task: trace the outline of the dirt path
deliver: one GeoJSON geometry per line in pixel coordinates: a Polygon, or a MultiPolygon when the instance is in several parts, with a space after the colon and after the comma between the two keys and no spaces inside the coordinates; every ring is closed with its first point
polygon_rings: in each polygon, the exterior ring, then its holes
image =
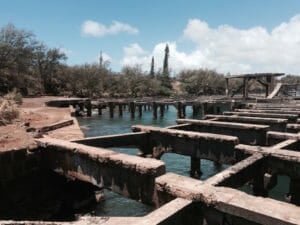
{"type": "Polygon", "coordinates": [[[31,146],[35,145],[33,137],[34,133],[30,133],[26,132],[26,127],[24,127],[24,123],[29,122],[31,127],[38,128],[62,121],[62,120],[73,119],[74,123],[73,125],[62,128],[52,131],[47,134],[51,137],[67,140],[78,139],[85,137],[80,129],[80,128],[76,119],[71,117],[70,114],[69,108],[61,108],[49,107],[45,106],[45,102],[56,97],[40,97],[38,98],[24,98],[23,103],[20,107],[20,119],[15,122],[14,124],[5,126],[0,126],[0,151],[8,150],[22,147],[31,146]]]}

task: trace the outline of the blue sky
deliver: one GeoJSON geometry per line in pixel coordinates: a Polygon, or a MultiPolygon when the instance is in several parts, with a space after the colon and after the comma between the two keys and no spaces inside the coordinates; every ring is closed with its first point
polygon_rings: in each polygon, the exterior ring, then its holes
{"type": "MultiPolygon", "coordinates": [[[[157,68],[159,68],[164,45],[167,41],[172,46],[170,52],[175,71],[185,68],[195,68],[204,67],[219,70],[223,72],[243,72],[273,69],[272,65],[276,65],[273,70],[292,73],[300,73],[300,69],[289,59],[290,55],[297,57],[293,49],[298,48],[298,39],[285,42],[287,38],[280,36],[280,41],[272,32],[275,28],[280,28],[284,23],[290,25],[282,32],[295,35],[295,30],[300,24],[300,19],[296,16],[300,14],[300,0],[242,0],[189,0],[154,0],[150,1],[134,0],[97,0],[86,1],[80,0],[53,0],[49,1],[33,0],[0,0],[0,27],[11,22],[19,28],[23,28],[31,31],[36,34],[37,38],[43,41],[49,46],[62,48],[68,55],[68,65],[96,62],[100,49],[109,56],[112,69],[119,70],[123,64],[141,64],[146,71],[152,55],[156,56],[157,68]],[[269,43],[274,41],[274,45],[289,45],[285,61],[281,67],[276,64],[282,59],[272,57],[274,48],[269,43]],[[82,26],[88,21],[101,26],[105,26],[105,30],[91,31],[91,26],[86,34],[82,26]],[[250,51],[249,56],[235,56],[242,51],[250,51]],[[115,31],[112,27],[113,21],[117,21],[121,24],[115,31]],[[259,48],[256,45],[256,39],[260,40],[266,38],[259,48]],[[244,32],[248,36],[252,36],[253,40],[245,40],[244,32]],[[231,43],[225,43],[225,39],[236,39],[231,43]],[[252,60],[260,56],[267,60],[252,60]],[[219,54],[217,48],[222,49],[219,54]],[[129,26],[125,30],[124,25],[129,26]],[[231,49],[235,49],[234,53],[231,49]]],[[[282,49],[277,49],[278,53],[282,54],[282,49]]]]}

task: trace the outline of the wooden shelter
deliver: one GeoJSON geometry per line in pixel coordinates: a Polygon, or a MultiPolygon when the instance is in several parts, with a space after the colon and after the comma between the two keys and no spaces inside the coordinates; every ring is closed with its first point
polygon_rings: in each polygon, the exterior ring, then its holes
{"type": "Polygon", "coordinates": [[[238,78],[243,79],[243,83],[236,91],[232,93],[231,97],[232,97],[237,93],[242,90],[244,100],[248,98],[249,85],[249,81],[251,80],[255,80],[262,85],[265,89],[266,97],[269,96],[269,95],[274,88],[275,86],[275,77],[283,76],[285,74],[283,73],[255,73],[253,74],[249,74],[237,75],[229,76],[225,77],[226,81],[226,95],[229,96],[229,79],[233,79],[238,78]]]}

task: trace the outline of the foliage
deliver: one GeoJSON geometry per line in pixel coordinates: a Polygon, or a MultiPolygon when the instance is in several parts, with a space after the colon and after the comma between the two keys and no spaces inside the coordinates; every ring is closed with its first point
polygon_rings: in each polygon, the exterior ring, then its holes
{"type": "Polygon", "coordinates": [[[5,125],[10,123],[15,119],[19,117],[19,111],[17,107],[17,104],[21,104],[22,100],[22,96],[14,90],[14,91],[7,94],[2,98],[0,98],[0,125],[5,125]]]}
{"type": "Polygon", "coordinates": [[[300,84],[300,77],[298,76],[292,75],[288,75],[284,77],[281,79],[281,82],[291,84],[300,84]]]}
{"type": "Polygon", "coordinates": [[[0,92],[5,93],[9,92],[16,88],[21,91],[21,93],[25,95],[30,94],[31,90],[35,92],[43,92],[49,94],[57,94],[56,84],[55,80],[61,65],[61,61],[65,59],[65,55],[55,48],[51,49],[39,42],[32,33],[27,31],[18,29],[13,24],[8,24],[0,30],[0,92]]]}
{"type": "Polygon", "coordinates": [[[225,92],[225,82],[224,75],[218,73],[212,70],[203,69],[200,69],[196,70],[185,70],[181,71],[178,75],[178,79],[181,81],[182,89],[183,90],[188,94],[195,95],[203,95],[224,94],[225,92]]]}

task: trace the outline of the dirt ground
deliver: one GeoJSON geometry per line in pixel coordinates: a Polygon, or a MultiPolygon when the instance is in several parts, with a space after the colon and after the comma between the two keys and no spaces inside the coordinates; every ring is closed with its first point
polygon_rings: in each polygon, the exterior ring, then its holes
{"type": "MultiPolygon", "coordinates": [[[[13,124],[5,126],[0,126],[0,151],[8,150],[21,147],[34,146],[35,142],[33,137],[35,133],[33,132],[26,132],[26,127],[23,125],[28,122],[32,128],[39,128],[58,122],[62,120],[71,119],[69,108],[61,108],[49,107],[45,106],[45,102],[57,97],[39,97],[37,98],[23,98],[23,104],[19,107],[20,111],[20,118],[16,120],[13,124]]],[[[83,134],[80,128],[76,119],[74,119],[74,124],[70,126],[62,128],[52,131],[47,134],[51,137],[58,138],[66,140],[77,139],[83,138],[83,134]]]]}

